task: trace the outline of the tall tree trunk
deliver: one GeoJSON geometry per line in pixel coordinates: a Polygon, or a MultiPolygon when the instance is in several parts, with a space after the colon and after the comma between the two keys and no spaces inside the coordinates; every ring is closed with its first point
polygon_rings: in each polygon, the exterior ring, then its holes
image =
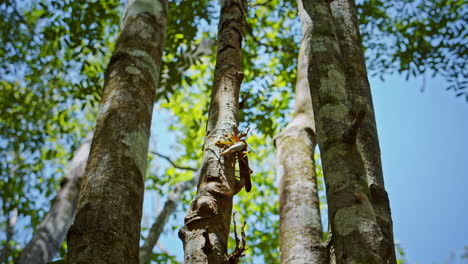
{"type": "Polygon", "coordinates": [[[301,22],[307,14],[313,21],[312,34],[306,37],[310,47],[307,54],[309,67],[308,74],[317,129],[317,137],[321,153],[325,179],[330,222],[333,235],[331,239],[334,249],[336,263],[355,263],[378,264],[385,263],[386,255],[384,244],[384,239],[379,227],[371,204],[364,163],[357,148],[356,135],[366,113],[363,109],[357,109],[353,107],[346,89],[346,76],[331,10],[329,0],[303,0],[305,11],[303,12],[301,22]]]}
{"type": "Polygon", "coordinates": [[[84,174],[91,144],[92,134],[88,134],[81,146],[77,149],[71,162],[70,167],[66,176],[62,181],[60,187],[48,213],[37,229],[33,237],[26,247],[24,248],[16,262],[18,264],[39,263],[46,263],[52,260],[59,250],[61,245],[65,238],[67,232],[74,219],[80,190],[81,181],[84,174]]]}
{"type": "MultiPolygon", "coordinates": [[[[76,205],[78,200],[82,176],[84,175],[92,138],[92,134],[89,134],[75,153],[70,165],[69,171],[59,189],[49,212],[37,229],[36,232],[31,240],[21,253],[16,263],[45,263],[51,260],[56,255],[65,236],[74,219],[76,211],[76,205]]],[[[199,177],[195,175],[192,180],[180,183],[175,186],[164,206],[163,210],[156,220],[152,227],[145,243],[140,249],[140,263],[144,263],[148,262],[151,253],[166,223],[168,218],[174,211],[184,191],[194,186],[199,177]]],[[[184,58],[190,61],[190,64],[194,64],[200,57],[211,54],[211,50],[214,42],[210,39],[204,39],[193,52],[185,54],[184,58]]],[[[196,170],[195,169],[184,167],[180,169],[196,170]]],[[[182,72],[186,68],[180,68],[182,72]]]]}
{"type": "Polygon", "coordinates": [[[377,218],[377,221],[384,236],[388,254],[387,260],[391,263],[396,263],[393,235],[393,226],[388,196],[384,186],[384,182],[379,143],[370,87],[368,79],[361,37],[359,29],[359,24],[357,12],[354,0],[335,0],[331,5],[343,58],[343,63],[346,65],[345,72],[347,80],[347,90],[353,103],[357,109],[364,109],[366,113],[365,117],[357,135],[357,145],[365,166],[370,193],[370,200],[377,218]]]}
{"type": "MultiPolygon", "coordinates": [[[[323,233],[321,220],[317,181],[315,172],[314,151],[316,145],[315,132],[315,125],[309,86],[307,78],[307,65],[304,52],[308,43],[304,41],[301,45],[299,54],[293,119],[283,131],[277,135],[274,142],[277,149],[278,170],[277,174],[280,181],[279,185],[280,213],[280,251],[281,257],[280,264],[293,264],[312,263],[321,264],[328,263],[328,252],[322,241],[323,233]]],[[[310,33],[311,27],[311,20],[303,23],[302,31],[306,34],[310,33]]],[[[299,12],[304,12],[301,2],[299,0],[299,12]]]]}
{"type": "Polygon", "coordinates": [[[185,224],[178,234],[184,244],[184,263],[226,263],[228,259],[227,254],[227,246],[232,208],[233,196],[243,187],[235,180],[235,155],[221,156],[222,149],[216,146],[216,142],[221,140],[223,136],[235,134],[238,125],[239,91],[243,76],[241,69],[241,46],[246,7],[246,2],[242,0],[222,0],[218,35],[218,49],[207,129],[207,133],[204,144],[204,153],[200,173],[197,195],[191,205],[185,219],[185,224]]]}
{"type": "Polygon", "coordinates": [[[121,32],[116,44],[116,48],[107,68],[103,97],[98,116],[85,176],[83,182],[75,221],[68,234],[68,250],[67,263],[138,263],[140,228],[149,137],[155,91],[157,85],[167,25],[167,0],[129,0],[121,32]]]}

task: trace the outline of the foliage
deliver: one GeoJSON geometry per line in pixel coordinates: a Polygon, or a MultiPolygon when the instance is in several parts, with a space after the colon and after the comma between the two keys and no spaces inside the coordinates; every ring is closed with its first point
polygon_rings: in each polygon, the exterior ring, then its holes
{"type": "Polygon", "coordinates": [[[404,74],[406,78],[430,75],[433,77],[439,75],[445,78],[450,85],[446,90],[453,90],[458,97],[463,96],[468,100],[467,75],[466,62],[468,58],[468,34],[467,25],[468,7],[466,1],[456,0],[412,1],[406,0],[392,1],[370,0],[361,0],[358,5],[362,34],[367,53],[368,68],[372,75],[378,75],[383,79],[385,75],[391,74],[395,71],[404,74]]]}

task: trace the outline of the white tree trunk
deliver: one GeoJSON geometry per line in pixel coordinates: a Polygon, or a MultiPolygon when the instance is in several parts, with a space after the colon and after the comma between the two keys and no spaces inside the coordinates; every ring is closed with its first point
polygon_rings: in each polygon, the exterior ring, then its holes
{"type": "Polygon", "coordinates": [[[68,171],[65,177],[62,181],[60,187],[48,213],[37,229],[33,237],[26,247],[24,248],[16,262],[18,264],[26,264],[35,263],[39,264],[46,263],[52,260],[57,253],[75,217],[76,207],[79,195],[82,178],[84,174],[89,153],[92,137],[92,132],[85,139],[81,146],[75,152],[68,171]]]}

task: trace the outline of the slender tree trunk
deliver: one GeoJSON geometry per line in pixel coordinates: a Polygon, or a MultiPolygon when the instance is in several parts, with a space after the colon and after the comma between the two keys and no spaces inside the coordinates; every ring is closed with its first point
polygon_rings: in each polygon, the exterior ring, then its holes
{"type": "Polygon", "coordinates": [[[98,116],[85,176],[83,182],[75,221],[68,234],[68,250],[67,263],[138,263],[140,227],[145,176],[152,111],[164,44],[167,20],[167,0],[129,0],[121,32],[116,44],[116,48],[107,68],[103,97],[98,116]]]}
{"type": "Polygon", "coordinates": [[[11,252],[10,242],[13,240],[14,232],[14,226],[16,225],[18,214],[18,212],[16,208],[11,209],[13,210],[4,210],[2,211],[6,213],[5,233],[5,242],[3,247],[1,251],[0,252],[0,263],[9,263],[8,260],[10,256],[11,252]]]}
{"type": "MultiPolygon", "coordinates": [[[[275,139],[275,146],[277,150],[278,170],[277,174],[280,180],[279,187],[280,211],[280,251],[282,264],[297,264],[310,263],[323,264],[328,263],[328,255],[326,247],[322,242],[323,237],[317,181],[315,172],[314,151],[316,145],[315,132],[315,125],[309,86],[307,78],[307,65],[304,52],[307,42],[302,42],[299,54],[295,98],[294,115],[292,120],[288,125],[275,139]]],[[[310,32],[311,28],[311,20],[303,24],[303,32],[310,32]]],[[[302,4],[299,0],[299,12],[303,12],[302,4]]]]}
{"type": "Polygon", "coordinates": [[[207,126],[207,133],[204,145],[204,153],[200,173],[197,195],[191,205],[185,219],[185,224],[178,234],[184,245],[184,263],[226,263],[228,259],[227,254],[227,246],[232,208],[233,197],[242,187],[235,179],[235,155],[221,156],[222,149],[216,146],[216,142],[226,135],[234,135],[238,125],[239,91],[243,76],[241,69],[241,48],[242,36],[246,7],[244,0],[222,0],[218,36],[218,44],[217,61],[215,69],[209,116],[207,126]]]}
{"type": "MultiPolygon", "coordinates": [[[[15,232],[14,228],[16,224],[18,217],[18,210],[15,205],[13,201],[7,201],[10,199],[3,199],[2,204],[1,210],[5,217],[5,240],[2,248],[0,252],[0,263],[8,263],[9,258],[11,254],[11,247],[10,243],[13,239],[15,232]]],[[[19,186],[24,186],[24,176],[19,170],[22,164],[23,159],[20,154],[19,150],[14,150],[12,154],[13,158],[10,168],[10,179],[19,178],[19,186]]]]}
{"type": "MultiPolygon", "coordinates": [[[[148,235],[143,246],[140,248],[139,255],[139,263],[144,264],[149,262],[153,249],[157,242],[170,216],[174,213],[181,198],[184,192],[190,189],[195,185],[199,178],[198,173],[194,172],[196,173],[192,179],[192,180],[184,182],[180,182],[175,185],[174,188],[168,196],[168,198],[163,207],[160,213],[151,227],[148,235]]],[[[197,170],[189,168],[195,172],[197,170]]]]}
{"type": "Polygon", "coordinates": [[[383,236],[378,225],[369,197],[369,191],[364,164],[356,145],[356,134],[366,113],[361,109],[355,109],[349,99],[346,87],[346,77],[340,47],[338,41],[329,1],[325,0],[303,0],[305,11],[301,17],[308,16],[313,20],[313,28],[310,36],[306,36],[310,46],[307,54],[309,66],[308,74],[317,128],[317,137],[320,148],[327,191],[327,197],[331,227],[333,235],[331,239],[334,249],[336,263],[353,263],[378,264],[385,263],[383,236]]]}
{"type": "Polygon", "coordinates": [[[69,170],[66,176],[62,181],[56,197],[53,202],[51,208],[46,216],[37,229],[32,239],[21,253],[16,263],[19,264],[38,263],[46,263],[52,260],[58,251],[65,238],[66,234],[74,219],[80,190],[81,181],[84,174],[91,144],[92,134],[89,134],[81,145],[74,154],[69,170]]]}
{"type": "Polygon", "coordinates": [[[388,263],[396,263],[393,235],[393,226],[388,196],[384,186],[384,181],[382,167],[380,150],[370,87],[368,80],[365,60],[359,28],[359,24],[357,12],[354,0],[335,0],[331,5],[336,27],[344,64],[347,65],[345,72],[347,80],[347,90],[353,103],[357,109],[365,109],[366,115],[357,136],[357,142],[358,148],[364,161],[370,192],[370,200],[377,218],[378,223],[385,239],[386,250],[388,254],[387,259],[388,263]]]}

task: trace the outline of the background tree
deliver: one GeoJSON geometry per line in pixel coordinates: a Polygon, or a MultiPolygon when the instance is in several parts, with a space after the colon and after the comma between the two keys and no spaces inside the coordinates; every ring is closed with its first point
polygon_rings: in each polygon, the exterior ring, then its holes
{"type": "MultiPolygon", "coordinates": [[[[280,218],[280,241],[281,263],[329,263],[328,252],[326,246],[323,242],[323,232],[318,191],[320,190],[315,169],[314,153],[316,145],[315,127],[312,103],[307,75],[307,66],[305,54],[307,42],[302,41],[299,53],[293,118],[280,134],[276,136],[274,141],[277,152],[277,172],[279,180],[280,218]]],[[[312,28],[312,21],[303,21],[303,35],[309,35],[312,28]]],[[[302,2],[298,1],[299,12],[304,12],[302,2]]]]}
{"type": "Polygon", "coordinates": [[[301,13],[303,22],[308,20],[303,16],[309,16],[313,25],[310,34],[304,36],[310,48],[306,52],[308,67],[308,77],[317,128],[317,135],[324,171],[324,176],[327,192],[327,203],[329,207],[329,220],[331,227],[331,242],[336,263],[387,263],[393,255],[387,249],[372,206],[366,175],[365,166],[357,147],[356,140],[357,134],[366,113],[364,109],[359,109],[349,101],[349,93],[346,88],[347,79],[344,69],[344,65],[329,1],[317,1],[303,1],[305,12],[301,13]]]}
{"type": "Polygon", "coordinates": [[[74,219],[83,175],[84,175],[91,145],[92,134],[88,134],[83,143],[75,153],[66,177],[62,181],[56,197],[52,202],[51,208],[46,216],[37,229],[33,237],[26,247],[22,251],[16,263],[20,264],[33,263],[46,263],[52,260],[60,248],[74,219]]]}

